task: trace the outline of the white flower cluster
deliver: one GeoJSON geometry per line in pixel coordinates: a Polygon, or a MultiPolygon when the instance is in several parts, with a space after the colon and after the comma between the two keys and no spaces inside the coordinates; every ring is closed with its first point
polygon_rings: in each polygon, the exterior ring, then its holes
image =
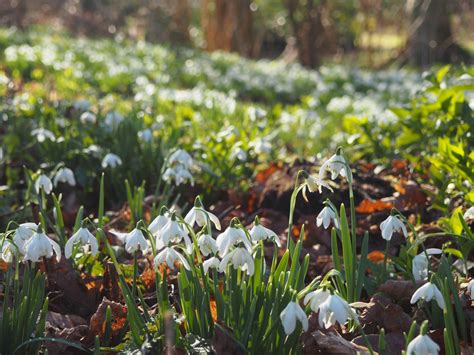
{"type": "Polygon", "coordinates": [[[172,153],[169,157],[167,161],[167,167],[163,175],[163,179],[168,182],[174,182],[175,185],[180,185],[184,183],[190,182],[191,185],[194,186],[194,178],[191,172],[198,171],[198,165],[194,160],[189,153],[182,149],[178,149],[172,153]]]}

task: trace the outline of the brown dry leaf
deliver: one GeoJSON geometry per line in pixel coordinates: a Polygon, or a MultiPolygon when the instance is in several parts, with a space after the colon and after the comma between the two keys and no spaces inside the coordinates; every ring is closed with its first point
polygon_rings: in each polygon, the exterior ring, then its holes
{"type": "Polygon", "coordinates": [[[0,270],[4,272],[7,272],[9,266],[10,265],[2,260],[0,260],[0,270]]]}
{"type": "Polygon", "coordinates": [[[155,286],[156,276],[156,272],[153,268],[148,265],[147,266],[140,276],[140,278],[142,282],[146,289],[149,289],[155,286]]]}
{"type": "Polygon", "coordinates": [[[319,330],[312,333],[311,334],[316,342],[317,349],[304,349],[303,354],[314,354],[318,351],[324,354],[363,354],[361,355],[369,354],[369,350],[365,347],[352,343],[345,339],[337,333],[328,333],[326,334],[319,330]]]}
{"type": "Polygon", "coordinates": [[[104,335],[106,324],[106,310],[109,305],[111,309],[112,320],[111,327],[111,337],[116,336],[126,323],[127,311],[127,307],[119,303],[111,301],[104,297],[102,301],[97,310],[91,318],[90,321],[88,339],[94,339],[97,335],[101,337],[104,335]]]}
{"type": "Polygon", "coordinates": [[[418,288],[421,283],[414,285],[412,281],[406,280],[387,280],[384,284],[380,285],[378,291],[385,293],[393,299],[399,301],[403,299],[407,299],[411,298],[416,289],[418,288]]]}
{"type": "Polygon", "coordinates": [[[79,316],[72,314],[64,315],[56,312],[48,311],[46,318],[46,322],[48,327],[52,327],[60,329],[71,328],[81,325],[87,325],[87,321],[83,318],[79,316]]]}
{"type": "Polygon", "coordinates": [[[232,330],[220,322],[217,322],[214,331],[214,335],[212,339],[212,345],[214,352],[218,355],[237,355],[244,354],[245,352],[234,338],[232,330]]]}
{"type": "Polygon", "coordinates": [[[405,160],[396,159],[392,161],[392,168],[400,170],[405,170],[407,167],[407,161],[405,160]]]}
{"type": "Polygon", "coordinates": [[[281,168],[280,164],[276,163],[272,163],[268,168],[257,173],[256,178],[255,178],[257,182],[262,183],[263,183],[272,175],[278,170],[281,170],[281,168]]]}
{"type": "Polygon", "coordinates": [[[356,207],[356,211],[360,213],[366,213],[366,214],[390,209],[394,206],[389,202],[384,201],[381,199],[375,200],[365,199],[356,207]]]}

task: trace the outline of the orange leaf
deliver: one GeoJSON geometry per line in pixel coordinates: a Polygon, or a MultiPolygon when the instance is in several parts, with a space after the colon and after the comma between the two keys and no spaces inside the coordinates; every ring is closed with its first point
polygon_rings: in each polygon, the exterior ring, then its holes
{"type": "Polygon", "coordinates": [[[360,213],[372,213],[389,209],[390,209],[394,206],[391,203],[382,201],[383,200],[375,200],[365,199],[356,207],[356,211],[360,213]]]}
{"type": "Polygon", "coordinates": [[[278,170],[282,169],[281,168],[277,163],[272,163],[268,168],[257,173],[256,177],[256,181],[260,183],[264,183],[270,176],[278,170]]]}
{"type": "Polygon", "coordinates": [[[216,302],[213,296],[211,296],[211,298],[209,302],[210,304],[210,309],[212,318],[215,323],[217,320],[217,313],[216,302]]]}
{"type": "Polygon", "coordinates": [[[385,256],[384,252],[377,250],[371,252],[367,255],[367,259],[372,262],[375,263],[376,263],[380,262],[384,260],[385,256]]]}

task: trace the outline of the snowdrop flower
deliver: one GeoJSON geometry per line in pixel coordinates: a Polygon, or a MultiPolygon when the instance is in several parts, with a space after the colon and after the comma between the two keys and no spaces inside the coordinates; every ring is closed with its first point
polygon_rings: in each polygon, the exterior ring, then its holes
{"type": "Polygon", "coordinates": [[[216,215],[210,212],[205,210],[203,205],[199,197],[196,197],[194,205],[184,218],[185,222],[192,227],[196,223],[200,227],[207,225],[208,219],[214,224],[217,230],[221,230],[221,225],[219,220],[216,215]]]}
{"type": "Polygon", "coordinates": [[[318,319],[320,327],[328,328],[333,325],[337,322],[342,325],[349,319],[357,321],[357,316],[355,312],[345,300],[337,295],[331,294],[326,299],[326,300],[319,305],[319,312],[318,319]]]}
{"type": "Polygon", "coordinates": [[[108,167],[113,168],[122,165],[122,161],[120,157],[115,154],[111,153],[107,153],[103,159],[101,164],[104,169],[108,167]]]}
{"type": "Polygon", "coordinates": [[[20,224],[18,228],[16,229],[13,237],[13,241],[16,246],[22,255],[26,254],[25,245],[30,238],[34,235],[37,230],[38,226],[35,223],[31,223],[27,222],[29,223],[24,223],[20,224]]]}
{"type": "Polygon", "coordinates": [[[219,255],[222,257],[226,255],[230,251],[231,247],[235,245],[240,242],[244,244],[248,251],[252,251],[252,247],[244,231],[240,228],[236,227],[238,222],[235,220],[233,220],[228,228],[222,233],[218,235],[216,241],[219,251],[219,255]]]}
{"type": "Polygon", "coordinates": [[[89,101],[87,100],[76,100],[73,105],[74,109],[82,111],[87,111],[90,107],[91,105],[89,101]]]}
{"type": "Polygon", "coordinates": [[[199,237],[198,241],[198,245],[203,255],[207,257],[209,254],[213,254],[217,253],[218,249],[217,244],[214,238],[211,236],[207,234],[203,234],[199,237]]]}
{"type": "Polygon", "coordinates": [[[83,246],[90,245],[91,253],[94,257],[98,252],[98,248],[99,248],[97,240],[89,231],[88,228],[80,227],[77,232],[72,235],[67,242],[65,246],[65,257],[70,258],[72,254],[72,251],[74,244],[78,243],[83,246]]]}
{"type": "Polygon", "coordinates": [[[154,263],[155,267],[157,267],[165,262],[171,270],[175,270],[174,264],[176,261],[180,261],[187,270],[191,270],[188,262],[184,256],[176,251],[171,247],[166,247],[159,253],[158,253],[154,259],[154,263]]]}
{"type": "Polygon", "coordinates": [[[248,156],[246,151],[237,145],[235,145],[232,149],[229,158],[232,160],[238,160],[243,162],[247,161],[248,156]]]}
{"type": "Polygon", "coordinates": [[[0,256],[2,260],[6,263],[11,263],[13,259],[13,256],[17,254],[15,245],[9,240],[8,239],[4,239],[4,240],[0,242],[1,248],[1,252],[0,256]]]}
{"type": "Polygon", "coordinates": [[[269,154],[272,150],[272,146],[267,137],[263,138],[259,138],[251,142],[250,142],[249,146],[254,149],[254,151],[258,154],[269,154]]]}
{"type": "Polygon", "coordinates": [[[114,129],[118,127],[118,126],[123,120],[124,119],[122,115],[114,111],[112,111],[106,114],[105,121],[104,121],[106,125],[107,126],[114,129]]]}
{"type": "Polygon", "coordinates": [[[437,343],[434,342],[428,335],[424,335],[420,334],[408,344],[406,355],[436,355],[440,352],[440,348],[437,343]]]}
{"type": "Polygon", "coordinates": [[[148,249],[148,244],[142,232],[139,228],[135,227],[137,228],[134,229],[129,233],[125,236],[125,248],[128,253],[132,254],[138,250],[141,249],[142,253],[146,253],[148,249]]]}
{"type": "Polygon", "coordinates": [[[29,260],[33,262],[39,262],[42,257],[51,258],[53,255],[53,253],[56,254],[56,260],[59,262],[61,258],[61,250],[59,244],[53,240],[46,236],[39,225],[37,232],[28,240],[25,246],[25,252],[24,261],[29,260]]]}
{"type": "Polygon", "coordinates": [[[330,295],[330,292],[326,290],[321,288],[307,294],[304,299],[304,303],[306,306],[309,302],[311,308],[314,312],[318,312],[319,310],[320,305],[325,302],[330,295]]]}
{"type": "Polygon", "coordinates": [[[319,174],[319,180],[323,180],[328,170],[331,174],[331,178],[332,180],[336,179],[338,175],[348,178],[351,182],[352,177],[347,163],[345,159],[341,154],[341,148],[338,148],[337,152],[325,162],[323,164],[320,169],[319,174]],[[349,177],[348,174],[348,169],[349,171],[349,177]]]}
{"type": "Polygon", "coordinates": [[[54,142],[56,139],[55,135],[50,131],[46,129],[42,128],[39,128],[32,130],[31,133],[32,136],[36,136],[37,141],[40,143],[44,142],[47,138],[48,139],[54,142]]]}
{"type": "Polygon", "coordinates": [[[175,220],[175,216],[173,214],[170,221],[165,225],[163,229],[158,235],[156,244],[158,245],[162,243],[165,246],[169,246],[170,243],[178,243],[182,240],[184,240],[186,246],[186,250],[189,255],[192,251],[193,244],[189,237],[188,232],[175,220]],[[160,238],[161,242],[157,240],[160,238]]]}
{"type": "Polygon", "coordinates": [[[81,123],[86,124],[95,124],[97,120],[97,118],[95,114],[91,112],[87,111],[81,114],[80,119],[81,123]]]}
{"type": "Polygon", "coordinates": [[[339,228],[339,223],[337,219],[336,213],[334,212],[330,206],[325,206],[318,215],[316,219],[316,224],[319,228],[322,224],[325,229],[327,229],[328,228],[332,220],[335,228],[339,228]]]}
{"type": "Polygon", "coordinates": [[[412,271],[415,281],[419,281],[424,280],[428,277],[428,268],[429,262],[428,255],[441,254],[442,250],[435,248],[430,248],[425,251],[419,254],[414,257],[412,261],[412,271]]]}
{"type": "Polygon", "coordinates": [[[472,300],[474,297],[474,279],[470,280],[468,284],[466,289],[467,291],[467,292],[471,298],[472,300]]]}
{"type": "Polygon", "coordinates": [[[38,194],[40,193],[40,189],[43,188],[43,190],[46,194],[50,194],[52,191],[53,186],[51,180],[46,175],[42,174],[36,179],[35,184],[35,189],[38,194]]]}
{"type": "Polygon", "coordinates": [[[254,225],[252,228],[249,233],[253,242],[257,242],[261,240],[264,240],[269,239],[275,241],[275,242],[279,248],[281,245],[281,243],[279,238],[275,232],[271,230],[260,224],[259,218],[255,216],[254,225]]]}
{"type": "Polygon", "coordinates": [[[71,186],[75,186],[76,182],[73,171],[69,168],[63,167],[58,170],[53,179],[54,186],[57,186],[59,182],[68,184],[71,186]]]}
{"type": "Polygon", "coordinates": [[[289,335],[293,333],[296,328],[296,322],[298,319],[301,323],[304,331],[308,330],[308,317],[304,311],[297,302],[291,301],[280,314],[280,318],[286,334],[289,335]]]}
{"type": "Polygon", "coordinates": [[[306,191],[309,190],[309,192],[313,192],[317,191],[322,194],[322,187],[324,187],[328,189],[332,192],[334,191],[333,190],[329,185],[328,183],[318,177],[312,176],[307,173],[304,171],[302,171],[302,175],[304,179],[304,184],[302,192],[304,197],[306,201],[308,200],[306,196],[306,191]]]}
{"type": "Polygon", "coordinates": [[[223,257],[220,263],[219,270],[220,272],[224,272],[229,262],[233,265],[234,269],[240,268],[243,271],[247,271],[248,276],[252,276],[254,273],[254,262],[253,258],[247,249],[240,247],[233,250],[223,257]]]}
{"type": "Polygon", "coordinates": [[[463,215],[463,217],[466,221],[469,220],[473,220],[474,218],[474,206],[471,207],[467,210],[466,211],[463,215]]]}
{"type": "Polygon", "coordinates": [[[220,260],[216,257],[211,257],[203,262],[203,267],[205,275],[206,274],[208,273],[209,269],[213,268],[215,269],[219,269],[220,264],[220,260]]]}
{"type": "Polygon", "coordinates": [[[140,131],[137,133],[138,138],[142,141],[147,143],[151,141],[153,137],[153,134],[151,130],[149,129],[145,129],[140,131]]]}
{"type": "Polygon", "coordinates": [[[148,229],[153,236],[157,237],[159,233],[163,228],[171,219],[166,207],[164,205],[161,210],[159,215],[152,221],[148,227],[148,229]]]}
{"type": "Polygon", "coordinates": [[[444,299],[441,293],[435,284],[428,282],[416,290],[412,297],[410,301],[412,304],[416,303],[419,299],[423,299],[427,302],[434,298],[441,309],[445,309],[445,304],[444,299]]]}
{"type": "Polygon", "coordinates": [[[193,159],[189,153],[182,149],[179,149],[175,151],[169,156],[168,163],[171,165],[181,164],[182,165],[187,169],[188,169],[192,168],[195,164],[193,159]]]}
{"type": "Polygon", "coordinates": [[[404,224],[399,218],[399,217],[395,215],[391,215],[379,225],[382,232],[382,238],[388,241],[391,240],[392,236],[394,232],[402,232],[406,239],[408,235],[407,230],[404,224]]]}
{"type": "Polygon", "coordinates": [[[191,173],[182,165],[178,165],[174,167],[168,167],[163,174],[163,180],[170,182],[174,179],[175,185],[177,185],[178,186],[189,181],[191,184],[191,186],[194,186],[194,179],[191,173]]]}

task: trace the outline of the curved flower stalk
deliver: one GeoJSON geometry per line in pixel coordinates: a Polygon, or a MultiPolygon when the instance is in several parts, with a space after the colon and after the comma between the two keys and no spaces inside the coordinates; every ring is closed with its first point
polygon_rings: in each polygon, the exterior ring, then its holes
{"type": "Polygon", "coordinates": [[[249,276],[253,276],[255,269],[254,260],[252,256],[246,248],[239,247],[226,254],[223,258],[220,263],[219,270],[221,272],[225,272],[228,264],[231,263],[235,269],[239,268],[243,271],[246,271],[249,276]]]}
{"type": "Polygon", "coordinates": [[[25,251],[24,260],[26,261],[39,262],[43,257],[47,258],[51,258],[55,253],[56,259],[59,262],[61,258],[61,250],[59,244],[53,240],[46,236],[46,235],[42,230],[41,225],[39,225],[37,231],[28,241],[25,246],[25,251]]]}
{"type": "Polygon", "coordinates": [[[246,235],[245,231],[241,229],[240,222],[235,218],[231,221],[230,225],[223,233],[219,234],[216,240],[217,246],[219,250],[219,254],[222,258],[227,255],[233,246],[241,242],[243,243],[248,252],[252,252],[252,246],[246,235]]]}
{"type": "Polygon", "coordinates": [[[281,247],[281,243],[279,238],[277,234],[273,231],[268,228],[267,228],[261,224],[260,223],[258,216],[256,216],[254,221],[254,225],[250,231],[249,233],[253,242],[258,242],[262,240],[266,240],[268,239],[274,241],[278,247],[281,247]]]}
{"type": "Polygon", "coordinates": [[[446,307],[444,299],[442,294],[438,288],[434,283],[428,282],[416,290],[409,302],[413,304],[417,302],[421,299],[425,300],[426,302],[431,301],[433,298],[441,309],[445,309],[446,307]]]}
{"type": "Polygon", "coordinates": [[[192,227],[196,223],[200,227],[206,226],[208,224],[208,220],[213,223],[217,230],[221,231],[221,225],[219,220],[217,216],[209,211],[205,210],[201,200],[198,195],[198,197],[196,197],[194,205],[189,212],[185,215],[184,221],[192,227]]]}
{"type": "Polygon", "coordinates": [[[304,331],[308,330],[308,318],[305,312],[297,302],[291,301],[281,313],[280,316],[281,321],[284,328],[285,333],[288,335],[292,334],[295,330],[297,321],[301,322],[304,331]]]}
{"type": "Polygon", "coordinates": [[[179,260],[186,270],[192,270],[188,262],[185,257],[174,249],[174,247],[166,247],[158,253],[154,259],[155,268],[164,263],[172,270],[176,269],[175,268],[175,262],[179,260]]]}
{"type": "Polygon", "coordinates": [[[98,252],[99,247],[97,239],[90,232],[86,227],[80,227],[77,232],[72,235],[67,242],[65,246],[65,250],[64,251],[65,257],[69,259],[72,255],[73,245],[78,244],[84,247],[90,247],[91,253],[94,257],[98,252]]]}
{"type": "Polygon", "coordinates": [[[419,281],[424,280],[428,278],[429,264],[429,256],[442,253],[441,249],[434,248],[430,248],[425,251],[415,256],[412,261],[412,271],[415,281],[419,281]]]}

